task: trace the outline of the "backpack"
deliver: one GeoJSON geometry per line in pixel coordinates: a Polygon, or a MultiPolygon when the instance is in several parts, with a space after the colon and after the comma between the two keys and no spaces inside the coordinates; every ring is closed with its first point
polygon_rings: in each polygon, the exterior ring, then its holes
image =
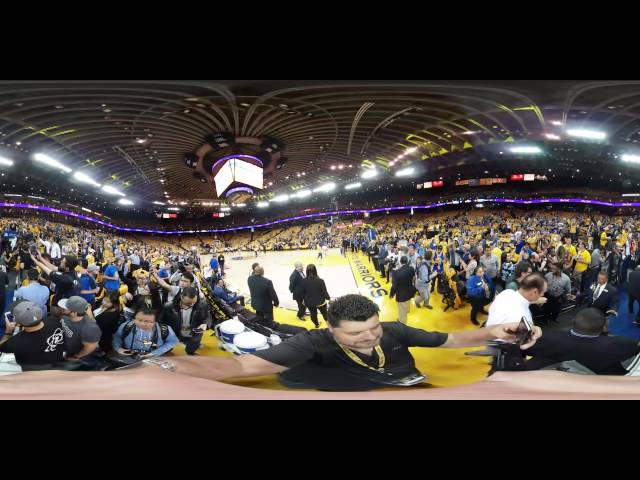
{"type": "MultiPolygon", "coordinates": [[[[131,320],[126,323],[123,329],[122,336],[124,345],[124,339],[136,328],[135,321],[131,320]]],[[[160,327],[161,338],[163,342],[167,342],[166,341],[169,335],[169,327],[166,325],[157,323],[156,325],[160,327]]],[[[153,344],[157,344],[157,328],[154,328],[154,334],[152,338],[153,344]]]]}

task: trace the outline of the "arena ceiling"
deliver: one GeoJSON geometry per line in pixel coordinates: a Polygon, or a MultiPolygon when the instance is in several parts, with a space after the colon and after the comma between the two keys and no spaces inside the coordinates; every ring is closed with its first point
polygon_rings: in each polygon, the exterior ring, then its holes
{"type": "Polygon", "coordinates": [[[363,170],[376,168],[380,173],[373,186],[394,183],[394,173],[408,166],[417,166],[417,177],[406,181],[449,180],[528,172],[566,180],[577,175],[621,189],[640,186],[640,169],[622,159],[622,155],[640,152],[640,81],[528,81],[276,80],[228,80],[216,81],[0,81],[0,156],[14,160],[13,168],[0,166],[4,188],[29,188],[41,194],[62,196],[94,206],[112,206],[116,199],[31,160],[35,153],[46,153],[74,171],[80,171],[97,182],[121,190],[136,206],[118,208],[149,212],[158,206],[152,202],[171,202],[185,206],[218,200],[213,183],[203,183],[183,161],[184,155],[197,149],[209,134],[226,131],[243,138],[275,138],[282,144],[283,165],[270,176],[257,201],[331,182],[343,185],[358,179],[363,170]],[[606,139],[592,142],[566,137],[569,128],[605,131],[606,139]],[[534,156],[510,152],[513,145],[540,146],[542,154],[534,156]]]}

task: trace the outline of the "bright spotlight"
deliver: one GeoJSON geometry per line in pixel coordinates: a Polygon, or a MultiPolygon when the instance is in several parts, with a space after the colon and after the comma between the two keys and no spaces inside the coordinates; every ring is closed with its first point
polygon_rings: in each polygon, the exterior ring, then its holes
{"type": "Polygon", "coordinates": [[[312,192],[309,190],[305,189],[305,190],[298,191],[298,192],[292,195],[292,197],[299,198],[306,198],[312,195],[312,192]]]}
{"type": "Polygon", "coordinates": [[[313,190],[313,192],[329,192],[335,189],[336,187],[335,183],[327,183],[320,186],[313,190]]]}
{"type": "Polygon", "coordinates": [[[41,163],[50,167],[57,168],[67,173],[72,172],[72,169],[62,164],[57,160],[47,155],[40,153],[36,153],[33,157],[37,162],[41,163]]]}
{"type": "Polygon", "coordinates": [[[265,208],[269,206],[269,203],[267,202],[258,202],[257,205],[258,208],[265,208]]]}
{"type": "Polygon", "coordinates": [[[126,195],[115,188],[111,186],[106,185],[102,187],[102,190],[107,193],[124,197],[126,195]]]}
{"type": "Polygon", "coordinates": [[[279,195],[271,199],[272,202],[281,203],[287,202],[290,198],[289,195],[285,194],[281,194],[283,195],[279,195]]]}
{"type": "Polygon", "coordinates": [[[9,159],[4,157],[0,157],[0,165],[11,166],[15,163],[13,161],[9,159]]]}
{"type": "Polygon", "coordinates": [[[118,200],[118,203],[122,205],[130,206],[134,204],[131,200],[123,198],[118,200]]]}
{"type": "Polygon", "coordinates": [[[101,185],[90,177],[85,174],[81,172],[75,172],[73,176],[77,180],[83,183],[91,184],[92,185],[97,187],[101,187],[101,185]]]}
{"type": "Polygon", "coordinates": [[[545,134],[545,136],[547,139],[554,140],[561,140],[561,137],[557,135],[553,134],[545,134]]]}
{"type": "Polygon", "coordinates": [[[635,155],[625,154],[621,156],[621,159],[626,162],[635,163],[640,163],[640,157],[639,155],[635,155]]]}
{"type": "Polygon", "coordinates": [[[535,146],[521,146],[519,147],[515,147],[511,148],[511,152],[513,153],[528,154],[537,154],[542,152],[542,151],[539,147],[535,146]]]}
{"type": "Polygon", "coordinates": [[[345,186],[345,190],[351,190],[360,188],[362,185],[361,183],[357,182],[345,186]]]}
{"type": "Polygon", "coordinates": [[[361,176],[364,179],[370,179],[375,177],[378,175],[378,171],[375,169],[370,169],[372,170],[368,170],[362,173],[361,176]]]}
{"type": "Polygon", "coordinates": [[[413,167],[409,167],[401,170],[398,170],[395,175],[398,177],[402,177],[411,176],[413,173],[414,175],[415,170],[413,167]]]}
{"type": "Polygon", "coordinates": [[[596,140],[602,140],[606,139],[607,135],[605,132],[597,131],[593,130],[577,129],[571,129],[566,131],[568,135],[573,137],[589,139],[596,140]]]}

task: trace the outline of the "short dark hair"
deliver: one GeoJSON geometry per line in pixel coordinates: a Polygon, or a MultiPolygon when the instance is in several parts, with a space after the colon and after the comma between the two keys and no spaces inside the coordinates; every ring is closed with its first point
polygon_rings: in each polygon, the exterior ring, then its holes
{"type": "Polygon", "coordinates": [[[576,333],[587,335],[598,335],[602,332],[606,322],[606,318],[603,312],[595,308],[588,308],[580,311],[576,316],[573,322],[573,328],[576,333]]]}
{"type": "Polygon", "coordinates": [[[37,281],[39,277],[39,273],[38,271],[34,269],[30,269],[27,273],[27,279],[30,281],[37,281]]]}
{"type": "Polygon", "coordinates": [[[379,313],[379,307],[371,300],[361,295],[353,294],[349,294],[338,298],[329,304],[328,310],[329,324],[333,327],[339,327],[342,320],[363,322],[368,320],[379,313]]]}
{"type": "Polygon", "coordinates": [[[140,307],[135,311],[134,318],[139,314],[147,315],[151,315],[154,316],[154,321],[156,316],[156,311],[150,308],[145,305],[140,307]]]}
{"type": "Polygon", "coordinates": [[[598,275],[601,275],[607,278],[607,279],[609,278],[608,274],[606,270],[602,270],[600,271],[599,271],[598,275]]]}
{"type": "Polygon", "coordinates": [[[433,257],[433,252],[430,250],[425,251],[424,260],[429,261],[431,261],[433,257]]]}
{"type": "Polygon", "coordinates": [[[517,280],[522,274],[528,272],[526,271],[531,270],[533,273],[533,266],[530,262],[526,261],[522,261],[517,264],[514,273],[517,280]]]}
{"type": "Polygon", "coordinates": [[[65,264],[69,271],[71,272],[75,270],[79,263],[77,257],[76,257],[72,255],[67,255],[64,257],[66,261],[65,264]]]}
{"type": "Polygon", "coordinates": [[[543,276],[540,273],[536,272],[529,275],[523,279],[520,283],[519,288],[526,291],[537,289],[541,292],[545,287],[547,282],[543,276]]]}
{"type": "Polygon", "coordinates": [[[181,290],[181,297],[188,298],[196,298],[198,295],[198,290],[194,287],[186,287],[181,290]]]}
{"type": "Polygon", "coordinates": [[[184,272],[181,277],[186,279],[190,281],[193,284],[195,282],[195,278],[193,274],[188,272],[184,272]]]}
{"type": "Polygon", "coordinates": [[[408,257],[406,256],[402,256],[400,259],[400,263],[403,265],[407,265],[408,263],[408,257]]]}
{"type": "Polygon", "coordinates": [[[257,261],[256,263],[253,263],[251,268],[253,272],[254,270],[255,272],[256,267],[260,265],[257,261]]]}

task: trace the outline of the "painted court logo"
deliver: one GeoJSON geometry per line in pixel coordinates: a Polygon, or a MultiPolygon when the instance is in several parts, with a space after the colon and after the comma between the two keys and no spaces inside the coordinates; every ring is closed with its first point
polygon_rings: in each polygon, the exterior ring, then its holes
{"type": "Polygon", "coordinates": [[[359,257],[353,256],[352,258],[357,272],[358,272],[358,283],[361,283],[365,285],[371,298],[379,298],[388,295],[387,290],[383,288],[380,282],[376,280],[375,276],[364,263],[363,264],[359,257]]]}

